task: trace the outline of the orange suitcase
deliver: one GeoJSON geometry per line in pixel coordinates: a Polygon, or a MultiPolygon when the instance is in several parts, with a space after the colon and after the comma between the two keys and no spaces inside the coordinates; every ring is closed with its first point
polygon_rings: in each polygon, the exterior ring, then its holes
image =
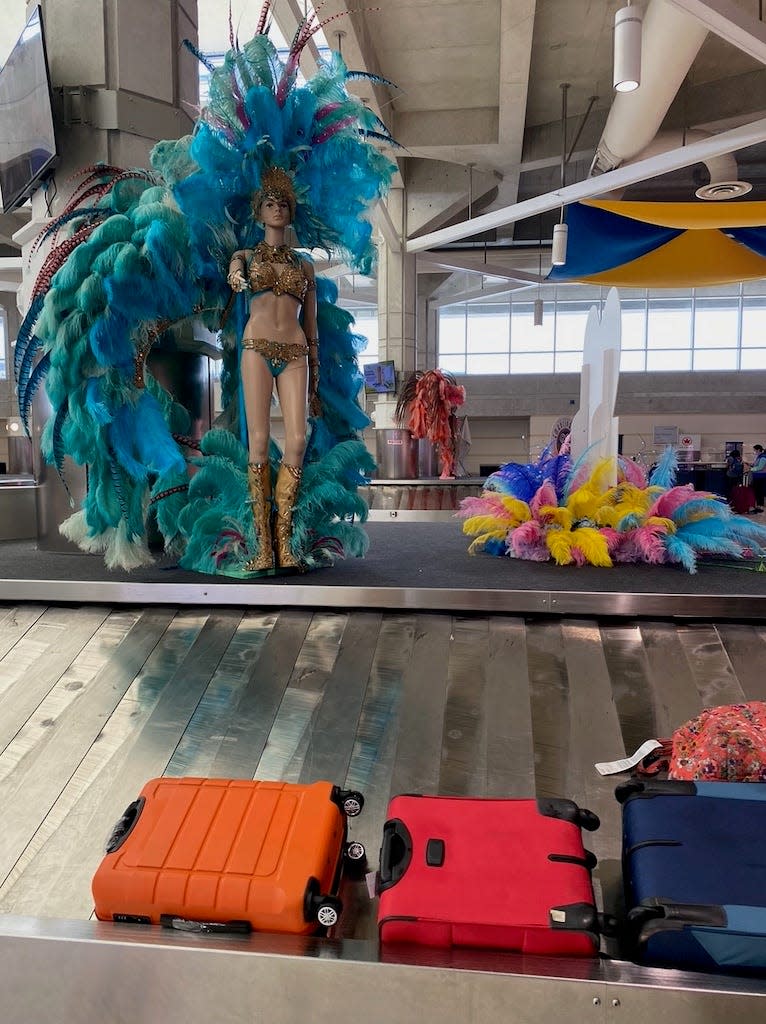
{"type": "Polygon", "coordinates": [[[365,859],[364,846],[347,842],[347,817],[360,813],[364,799],[356,791],[344,791],[328,782],[299,785],[277,782],[199,778],[157,778],[147,783],[116,825],[92,884],[96,915],[100,920],[161,925],[205,932],[258,930],[304,934],[336,924],[342,907],[336,893],[344,860],[361,867],[365,859]]]}

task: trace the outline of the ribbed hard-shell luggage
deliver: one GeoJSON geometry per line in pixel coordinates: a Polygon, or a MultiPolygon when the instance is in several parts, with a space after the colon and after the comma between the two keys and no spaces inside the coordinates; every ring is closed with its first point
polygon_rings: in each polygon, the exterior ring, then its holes
{"type": "Polygon", "coordinates": [[[384,942],[409,942],[438,947],[462,946],[511,950],[531,954],[593,955],[598,947],[599,926],[590,875],[596,858],[584,850],[581,829],[596,829],[599,818],[568,800],[464,798],[417,796],[397,796],[390,801],[381,850],[378,878],[380,938],[384,942]]]}
{"type": "Polygon", "coordinates": [[[209,778],[158,778],[148,782],[117,824],[91,884],[99,920],[153,924],[205,931],[266,931],[305,934],[336,923],[342,907],[336,895],[344,857],[358,864],[364,857],[364,848],[359,843],[347,843],[347,816],[358,814],[364,802],[361,794],[322,781],[307,785],[209,778]]]}
{"type": "Polygon", "coordinates": [[[752,487],[743,485],[737,485],[732,490],[729,499],[729,503],[733,511],[739,515],[746,515],[752,511],[756,506],[756,500],[755,493],[752,487]]]}
{"type": "Polygon", "coordinates": [[[750,782],[630,781],[618,786],[616,794],[623,806],[623,858],[630,950],[636,959],[656,965],[705,970],[763,970],[766,966],[766,783],[750,782]]]}

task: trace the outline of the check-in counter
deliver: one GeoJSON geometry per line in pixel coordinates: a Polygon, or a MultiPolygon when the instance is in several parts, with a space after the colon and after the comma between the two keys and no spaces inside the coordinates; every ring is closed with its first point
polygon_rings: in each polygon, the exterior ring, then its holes
{"type": "Polygon", "coordinates": [[[725,466],[711,463],[705,463],[680,464],[677,473],[676,483],[680,485],[692,483],[696,490],[710,492],[716,494],[723,495],[727,494],[725,466]]]}
{"type": "Polygon", "coordinates": [[[0,474],[0,540],[13,540],[32,539],[37,537],[36,492],[37,488],[33,475],[12,475],[0,474]]]}

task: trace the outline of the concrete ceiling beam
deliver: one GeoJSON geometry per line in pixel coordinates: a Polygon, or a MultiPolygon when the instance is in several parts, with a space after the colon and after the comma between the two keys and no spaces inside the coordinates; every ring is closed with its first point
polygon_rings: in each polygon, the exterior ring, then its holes
{"type": "Polygon", "coordinates": [[[766,65],[766,24],[751,16],[728,0],[668,0],[671,4],[696,18],[710,31],[762,63],[766,65]]]}
{"type": "Polygon", "coordinates": [[[766,118],[707,139],[668,151],[522,202],[407,241],[406,252],[422,252],[513,223],[555,209],[560,206],[590,198],[700,162],[707,159],[766,141],[766,118]]]}

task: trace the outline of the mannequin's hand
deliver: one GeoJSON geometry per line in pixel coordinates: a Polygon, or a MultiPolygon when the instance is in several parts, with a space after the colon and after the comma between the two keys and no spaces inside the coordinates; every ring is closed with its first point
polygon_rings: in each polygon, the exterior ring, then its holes
{"type": "Polygon", "coordinates": [[[309,401],[309,415],[313,418],[322,418],[322,409],[319,397],[316,391],[314,391],[310,394],[309,401]]]}
{"type": "Polygon", "coordinates": [[[248,284],[240,270],[236,270],[228,275],[227,280],[233,291],[238,292],[246,291],[248,284]]]}

